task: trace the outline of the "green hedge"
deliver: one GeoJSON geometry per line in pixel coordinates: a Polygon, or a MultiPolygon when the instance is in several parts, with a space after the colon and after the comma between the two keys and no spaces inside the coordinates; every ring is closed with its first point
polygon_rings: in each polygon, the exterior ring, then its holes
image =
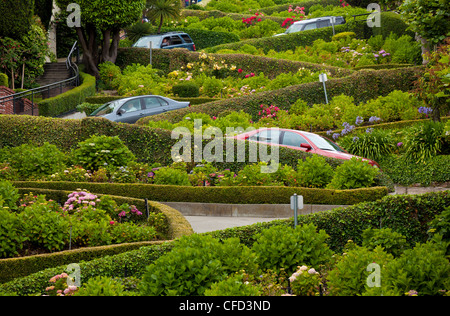
{"type": "MultiPolygon", "coordinates": [[[[278,52],[289,50],[295,51],[298,46],[311,46],[315,40],[320,39],[331,42],[334,28],[330,27],[323,28],[293,33],[284,36],[268,37],[245,40],[234,43],[223,44],[205,49],[209,53],[214,53],[222,49],[226,49],[239,50],[243,45],[248,44],[261,49],[266,53],[270,50],[274,50],[278,52]]],[[[414,33],[406,30],[407,26],[398,14],[390,12],[383,12],[381,15],[381,27],[377,27],[371,28],[367,26],[366,17],[363,17],[358,20],[348,19],[346,24],[335,26],[335,33],[346,32],[354,32],[357,38],[363,39],[367,39],[374,35],[382,34],[385,38],[392,32],[400,36],[406,34],[411,35],[414,39],[414,33]]]]}
{"type": "Polygon", "coordinates": [[[45,99],[39,102],[38,101],[39,113],[40,116],[47,116],[54,117],[70,111],[75,110],[77,105],[84,102],[86,97],[94,95],[96,91],[96,80],[93,76],[80,72],[80,78],[82,82],[80,86],[74,88],[66,92],[51,98],[45,99]]]}
{"type": "MultiPolygon", "coordinates": [[[[387,196],[377,201],[362,203],[344,208],[338,208],[328,211],[298,216],[298,225],[313,223],[319,229],[323,229],[330,237],[326,243],[336,252],[341,252],[349,239],[361,245],[361,233],[368,228],[389,228],[404,235],[409,243],[424,242],[428,239],[428,223],[432,220],[446,208],[450,206],[450,190],[441,192],[437,192],[414,195],[399,195],[387,196]]],[[[255,240],[256,235],[266,228],[276,225],[284,225],[293,226],[294,222],[293,218],[285,220],[279,220],[247,226],[231,228],[211,233],[214,237],[224,239],[237,236],[245,244],[251,246],[255,240]]]]}
{"type": "Polygon", "coordinates": [[[170,185],[103,183],[52,182],[41,181],[37,182],[27,181],[16,181],[13,185],[18,188],[37,188],[68,191],[80,188],[96,194],[105,194],[117,196],[126,196],[141,199],[148,198],[149,200],[161,202],[188,202],[211,203],[242,204],[289,204],[290,198],[293,194],[303,195],[305,204],[346,205],[351,205],[366,201],[373,201],[381,198],[387,195],[388,191],[386,187],[377,187],[349,190],[339,190],[293,187],[265,187],[261,186],[251,187],[241,186],[219,187],[194,187],[170,185]]]}
{"type": "Polygon", "coordinates": [[[9,87],[8,80],[8,76],[6,74],[2,73],[0,73],[0,86],[2,86],[9,87]]]}
{"type": "MultiPolygon", "coordinates": [[[[330,237],[326,242],[334,252],[341,252],[348,240],[352,239],[359,244],[361,240],[361,232],[367,228],[390,228],[404,235],[410,243],[427,241],[428,222],[450,205],[450,191],[435,193],[430,193],[419,195],[412,195],[388,196],[379,201],[364,203],[345,208],[341,208],[323,212],[298,216],[298,225],[312,223],[320,229],[324,229],[330,237]]],[[[128,275],[141,278],[147,266],[172,249],[170,244],[143,247],[137,250],[97,259],[87,262],[79,262],[84,280],[97,276],[104,276],[119,277],[124,276],[124,269],[126,265],[128,275]]],[[[0,286],[0,292],[13,293],[20,295],[39,293],[48,286],[48,280],[55,275],[64,272],[67,266],[63,266],[47,269],[26,277],[13,280],[0,286]]],[[[220,239],[239,237],[241,242],[251,247],[256,239],[256,235],[264,229],[277,225],[293,226],[294,222],[292,218],[284,220],[278,220],[206,233],[220,239]]]]}
{"type": "MultiPolygon", "coordinates": [[[[325,103],[325,98],[323,84],[319,82],[312,82],[304,84],[287,87],[278,90],[268,91],[246,96],[207,103],[140,119],[137,123],[143,125],[150,120],[168,120],[172,122],[178,122],[187,114],[194,112],[206,113],[211,116],[219,116],[222,112],[229,111],[243,111],[252,115],[252,120],[258,121],[259,114],[261,104],[278,106],[280,109],[287,110],[300,98],[305,101],[310,105],[316,104],[325,103]]],[[[360,70],[347,77],[341,78],[331,79],[326,82],[327,95],[329,100],[336,96],[343,94],[353,97],[356,104],[374,99],[380,96],[385,96],[394,90],[407,91],[413,88],[413,83],[421,72],[423,68],[421,66],[386,70],[360,70]]]]}

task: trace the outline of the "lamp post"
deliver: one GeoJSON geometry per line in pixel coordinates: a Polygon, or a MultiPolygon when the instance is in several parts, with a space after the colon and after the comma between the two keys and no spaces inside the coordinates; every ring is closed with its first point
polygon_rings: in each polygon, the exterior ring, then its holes
{"type": "Polygon", "coordinates": [[[328,101],[326,87],[325,82],[327,81],[327,77],[326,73],[322,73],[320,74],[319,75],[319,81],[323,83],[324,90],[326,103],[328,104],[328,101]]]}

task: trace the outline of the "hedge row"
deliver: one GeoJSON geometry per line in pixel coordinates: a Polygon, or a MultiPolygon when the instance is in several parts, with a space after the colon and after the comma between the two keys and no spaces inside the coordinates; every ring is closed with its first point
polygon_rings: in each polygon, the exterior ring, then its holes
{"type": "MultiPolygon", "coordinates": [[[[241,68],[244,74],[251,72],[258,74],[262,72],[269,78],[274,78],[282,73],[297,72],[299,68],[306,68],[315,71],[328,71],[335,77],[342,77],[351,74],[352,70],[329,66],[315,64],[307,62],[295,61],[256,56],[245,54],[217,54],[213,56],[220,61],[224,59],[225,63],[235,65],[237,69],[241,68]]],[[[195,62],[199,60],[200,53],[190,51],[183,49],[173,49],[169,50],[159,49],[152,52],[152,64],[154,68],[160,69],[166,74],[172,71],[177,70],[189,63],[195,62]]],[[[116,63],[119,67],[123,68],[134,63],[145,65],[149,64],[149,49],[145,48],[119,48],[116,63]]],[[[245,76],[239,74],[236,70],[236,76],[245,76]]]]}
{"type": "MultiPolygon", "coordinates": [[[[226,49],[239,50],[243,45],[248,44],[262,49],[266,53],[270,50],[274,50],[278,52],[289,50],[295,51],[298,46],[311,46],[315,40],[320,39],[331,42],[334,28],[330,27],[323,28],[299,32],[281,36],[245,40],[238,42],[219,45],[204,50],[209,53],[214,53],[222,49],[226,49]]],[[[397,13],[389,12],[383,12],[381,15],[381,27],[375,27],[371,28],[367,26],[365,15],[359,20],[348,20],[346,24],[335,26],[335,33],[346,32],[354,32],[357,38],[363,39],[367,39],[374,35],[382,35],[386,38],[391,32],[400,36],[406,34],[414,37],[414,33],[406,30],[407,26],[397,13]]]]}
{"type": "MultiPolygon", "coordinates": [[[[130,251],[145,246],[162,244],[165,241],[150,241],[146,242],[126,243],[117,245],[83,248],[42,255],[5,259],[0,260],[0,283],[4,283],[16,278],[18,278],[35,273],[44,269],[80,261],[87,261],[102,257],[130,251]]],[[[169,227],[168,232],[164,232],[169,240],[175,239],[185,235],[189,235],[193,233],[192,228],[187,220],[176,210],[163,204],[152,201],[148,201],[149,213],[164,213],[169,227]]],[[[19,194],[23,195],[29,193],[45,195],[47,199],[52,199],[63,204],[67,197],[72,191],[66,191],[42,189],[30,188],[19,188],[19,194]]],[[[111,198],[120,204],[127,203],[135,206],[145,214],[146,207],[144,199],[139,199],[127,197],[110,195],[111,198]]]]}
{"type": "Polygon", "coordinates": [[[120,196],[124,196],[161,202],[187,202],[210,203],[241,204],[289,204],[290,198],[293,194],[303,195],[305,204],[346,205],[351,205],[366,201],[374,201],[387,195],[388,191],[386,187],[377,187],[348,190],[338,190],[294,187],[262,186],[251,187],[247,186],[213,187],[196,187],[169,185],[106,183],[49,182],[44,182],[16,181],[13,185],[18,188],[39,188],[57,190],[74,190],[81,188],[95,194],[104,194],[120,196]]]}
{"type": "MultiPolygon", "coordinates": [[[[446,207],[450,207],[450,190],[441,192],[436,192],[414,195],[397,195],[387,196],[377,201],[362,203],[344,208],[338,208],[328,211],[298,216],[298,225],[313,223],[319,229],[323,229],[330,237],[327,241],[328,245],[336,252],[341,252],[349,239],[361,245],[361,233],[368,228],[389,228],[405,236],[408,242],[412,244],[419,242],[425,242],[428,238],[428,224],[434,217],[442,212],[446,207]]],[[[251,246],[255,240],[256,235],[266,228],[276,225],[294,226],[293,218],[284,220],[279,220],[247,226],[231,228],[211,233],[214,237],[222,239],[237,237],[244,243],[251,246]]]]}
{"type": "MultiPolygon", "coordinates": [[[[323,229],[331,237],[326,241],[334,252],[341,252],[348,240],[352,239],[359,244],[361,240],[361,232],[369,227],[376,228],[389,228],[404,235],[410,243],[427,241],[428,236],[427,231],[429,222],[446,208],[450,206],[450,191],[418,195],[411,195],[389,196],[374,202],[363,203],[345,208],[336,209],[325,212],[303,215],[298,216],[298,225],[313,223],[319,229],[323,229]]],[[[127,275],[139,278],[143,275],[146,267],[163,255],[171,250],[171,244],[148,246],[139,249],[116,255],[97,259],[87,262],[79,262],[84,281],[97,276],[124,277],[124,267],[127,267],[127,275]]],[[[14,280],[0,286],[0,292],[11,293],[15,292],[19,295],[24,295],[38,293],[48,286],[48,280],[55,275],[65,271],[67,266],[63,266],[47,269],[26,277],[14,280]]],[[[256,235],[265,229],[275,225],[284,225],[290,227],[294,225],[293,218],[245,226],[207,233],[219,239],[238,237],[241,242],[251,247],[256,239],[256,235]]]]}
{"type": "Polygon", "coordinates": [[[96,80],[93,76],[80,72],[80,78],[83,83],[79,86],[74,88],[66,92],[51,98],[44,99],[38,103],[39,111],[39,116],[47,116],[54,117],[71,111],[75,109],[77,105],[85,101],[86,97],[94,95],[96,91],[96,80]]]}
{"type": "MultiPolygon", "coordinates": [[[[257,122],[261,104],[278,106],[281,110],[289,110],[290,106],[300,99],[306,101],[309,105],[325,103],[325,98],[323,84],[319,82],[313,82],[304,84],[291,86],[276,90],[263,92],[251,95],[235,98],[231,101],[226,99],[218,101],[193,106],[175,111],[165,113],[140,119],[137,124],[145,125],[150,120],[168,120],[172,122],[178,122],[187,114],[194,112],[198,112],[205,113],[211,116],[217,116],[226,111],[243,111],[252,115],[252,119],[257,122]]],[[[422,67],[413,67],[385,70],[360,70],[347,77],[341,78],[331,79],[326,82],[327,95],[329,100],[336,96],[343,94],[353,97],[356,104],[374,99],[380,96],[385,96],[394,90],[407,91],[411,90],[417,77],[422,71],[422,67]]]]}

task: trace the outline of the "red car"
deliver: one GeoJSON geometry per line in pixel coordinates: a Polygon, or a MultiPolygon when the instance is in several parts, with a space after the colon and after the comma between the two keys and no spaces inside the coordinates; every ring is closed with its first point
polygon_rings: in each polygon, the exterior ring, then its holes
{"type": "MultiPolygon", "coordinates": [[[[234,138],[238,139],[271,144],[317,154],[323,156],[346,160],[349,160],[353,157],[362,158],[351,154],[350,154],[336,144],[332,141],[326,138],[313,133],[295,130],[276,128],[262,128],[234,136],[234,138]]],[[[369,159],[363,158],[361,159],[368,161],[370,165],[380,168],[377,162],[369,159]]]]}

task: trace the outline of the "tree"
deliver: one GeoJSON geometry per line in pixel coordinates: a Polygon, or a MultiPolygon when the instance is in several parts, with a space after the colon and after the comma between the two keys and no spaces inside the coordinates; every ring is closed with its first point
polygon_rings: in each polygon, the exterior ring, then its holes
{"type": "Polygon", "coordinates": [[[147,3],[147,7],[146,9],[147,15],[150,19],[152,21],[159,23],[158,32],[159,33],[161,32],[161,28],[164,20],[171,19],[180,19],[180,14],[182,7],[182,2],[179,0],[148,0],[147,3]]]}
{"type": "Polygon", "coordinates": [[[0,24],[0,37],[8,37],[16,40],[20,40],[22,36],[26,34],[33,23],[33,18],[34,0],[2,0],[0,3],[0,11],[1,15],[0,24]]]}
{"type": "MultiPolygon", "coordinates": [[[[115,62],[117,57],[117,49],[119,45],[121,29],[136,22],[140,17],[145,5],[145,0],[78,0],[77,2],[80,8],[81,18],[81,25],[75,27],[79,42],[83,51],[83,62],[85,66],[85,71],[90,74],[99,77],[98,64],[106,61],[115,62]]],[[[73,0],[57,0],[58,6],[64,11],[73,0]]]]}
{"type": "MultiPolygon", "coordinates": [[[[449,0],[405,0],[403,4],[399,7],[402,17],[409,26],[409,29],[417,34],[417,39],[422,43],[422,53],[424,54],[435,48],[438,44],[443,43],[444,39],[450,34],[450,5],[449,0]]],[[[424,57],[424,65],[427,61],[424,57]]]]}

